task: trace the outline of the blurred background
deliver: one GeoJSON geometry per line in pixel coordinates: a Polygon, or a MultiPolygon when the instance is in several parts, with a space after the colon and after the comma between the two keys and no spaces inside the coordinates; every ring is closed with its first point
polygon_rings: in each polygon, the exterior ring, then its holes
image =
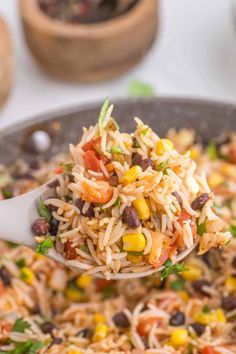
{"type": "MultiPolygon", "coordinates": [[[[0,0],[0,15],[6,22],[11,36],[13,52],[10,59],[14,64],[11,87],[9,96],[0,112],[0,124],[1,128],[24,119],[29,119],[36,114],[93,101],[103,100],[105,96],[114,97],[127,97],[134,95],[181,96],[209,99],[236,103],[236,33],[233,12],[234,0],[219,1],[211,0],[162,0],[157,10],[158,16],[158,33],[150,50],[145,50],[141,61],[127,71],[111,79],[98,82],[82,83],[73,83],[50,76],[39,66],[25,42],[18,0],[0,0]]],[[[53,31],[48,21],[54,21],[44,14],[41,23],[42,31],[53,31]]],[[[6,84],[8,79],[3,75],[4,67],[1,63],[0,56],[0,87],[6,84]]],[[[129,14],[125,14],[126,20],[123,31],[127,29],[127,37],[136,30],[129,27],[129,14]]],[[[51,51],[51,63],[57,59],[58,54],[51,51]]],[[[93,49],[95,59],[99,50],[99,46],[97,43],[93,49]]],[[[3,42],[3,34],[0,30],[0,49],[3,42]]],[[[42,48],[40,37],[35,49],[42,48]]],[[[31,30],[27,27],[25,34],[31,36],[31,30]]],[[[142,28],[142,20],[139,19],[138,28],[142,28]]],[[[131,42],[139,42],[140,37],[135,40],[131,38],[131,42]]],[[[126,45],[122,51],[127,51],[130,45],[126,45]]],[[[107,37],[111,36],[110,30],[106,33],[107,37]]],[[[69,31],[64,39],[70,36],[69,31]]],[[[156,21],[152,17],[148,17],[152,21],[156,21]]],[[[126,37],[123,32],[121,39],[126,37]]],[[[77,27],[75,23],[69,25],[77,27]]],[[[113,57],[116,50],[112,50],[113,57]]],[[[136,9],[130,9],[130,13],[136,9]]],[[[93,26],[92,23],[85,26],[93,26]]],[[[154,1],[156,7],[159,5],[154,1]]],[[[111,54],[107,52],[106,57],[111,54]]],[[[26,19],[28,15],[26,10],[26,19]]]]}

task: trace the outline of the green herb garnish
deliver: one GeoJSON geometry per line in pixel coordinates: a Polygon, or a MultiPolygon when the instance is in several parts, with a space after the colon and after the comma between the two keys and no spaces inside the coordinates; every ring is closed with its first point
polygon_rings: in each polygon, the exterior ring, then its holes
{"type": "Polygon", "coordinates": [[[157,171],[163,171],[164,174],[166,174],[167,170],[166,172],[168,165],[168,160],[166,160],[162,162],[157,166],[157,171]]]}
{"type": "Polygon", "coordinates": [[[145,128],[141,131],[141,134],[145,135],[144,136],[148,133],[149,127],[145,128]]]}
{"type": "Polygon", "coordinates": [[[54,244],[49,235],[45,240],[38,244],[36,248],[36,252],[37,252],[44,255],[48,253],[48,250],[52,248],[54,244]]]}
{"type": "Polygon", "coordinates": [[[230,230],[229,230],[233,237],[235,238],[236,236],[236,226],[235,225],[231,225],[230,228],[230,230]]]}
{"type": "Polygon", "coordinates": [[[11,188],[6,187],[2,189],[2,193],[4,197],[4,198],[9,199],[13,197],[13,192],[11,188]]]}
{"type": "Polygon", "coordinates": [[[80,250],[88,254],[90,254],[90,252],[88,246],[84,244],[81,244],[79,247],[80,250]]]}
{"type": "Polygon", "coordinates": [[[123,150],[119,147],[115,146],[112,146],[110,151],[111,153],[120,154],[125,154],[123,150]]]}
{"type": "Polygon", "coordinates": [[[203,309],[202,307],[202,312],[205,313],[210,313],[211,310],[210,309],[207,305],[204,305],[203,309]]]}
{"type": "Polygon", "coordinates": [[[44,218],[48,221],[52,220],[51,219],[51,213],[48,208],[44,203],[40,197],[38,204],[38,212],[40,216],[44,218]]]}
{"type": "Polygon", "coordinates": [[[215,144],[211,143],[210,143],[207,148],[207,152],[208,156],[211,160],[214,160],[218,158],[218,154],[217,149],[215,144]]]}
{"type": "Polygon", "coordinates": [[[187,346],[188,350],[188,354],[193,354],[194,345],[192,343],[188,343],[188,348],[187,346]]]}
{"type": "Polygon", "coordinates": [[[30,340],[29,340],[25,342],[15,342],[15,348],[10,351],[0,351],[0,354],[36,354],[40,348],[41,349],[44,345],[43,342],[39,341],[38,341],[34,343],[30,340]]]}
{"type": "Polygon", "coordinates": [[[178,280],[171,281],[170,284],[170,288],[173,290],[178,290],[176,291],[184,289],[184,281],[182,279],[178,279],[178,280]]]}
{"type": "Polygon", "coordinates": [[[104,122],[107,111],[109,107],[109,100],[107,97],[104,102],[100,111],[99,117],[98,120],[99,133],[101,137],[104,127],[104,122]]]}
{"type": "Polygon", "coordinates": [[[27,266],[26,265],[25,257],[24,259],[23,257],[21,258],[20,259],[16,261],[16,265],[20,268],[27,266]]]}
{"type": "Polygon", "coordinates": [[[169,259],[164,263],[164,267],[165,267],[163,271],[162,272],[161,277],[161,281],[162,281],[169,276],[169,275],[174,274],[180,273],[186,270],[184,263],[179,263],[173,264],[171,260],[169,259]]]}
{"type": "Polygon", "coordinates": [[[206,225],[206,220],[201,224],[199,224],[199,218],[197,221],[197,234],[201,236],[205,233],[207,232],[206,225]]]}
{"type": "Polygon", "coordinates": [[[120,207],[121,204],[121,200],[119,196],[113,205],[113,207],[118,206],[120,207]]]}
{"type": "Polygon", "coordinates": [[[153,87],[149,84],[141,81],[135,80],[133,80],[130,85],[129,88],[129,95],[135,97],[148,97],[153,96],[155,95],[155,91],[153,87]]]}
{"type": "Polygon", "coordinates": [[[31,326],[30,324],[22,319],[17,319],[14,324],[12,328],[13,333],[14,332],[18,332],[23,333],[25,330],[30,328],[31,326]]]}

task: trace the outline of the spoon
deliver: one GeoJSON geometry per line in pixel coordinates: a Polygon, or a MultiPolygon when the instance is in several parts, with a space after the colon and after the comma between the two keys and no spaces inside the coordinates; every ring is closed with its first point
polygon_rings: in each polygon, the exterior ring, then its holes
{"type": "MultiPolygon", "coordinates": [[[[0,201],[0,239],[29,247],[34,250],[38,244],[35,240],[35,236],[31,230],[31,226],[34,221],[39,218],[37,207],[37,203],[40,198],[44,200],[51,195],[51,189],[46,184],[36,189],[25,194],[6,200],[0,201]]],[[[70,269],[81,272],[82,270],[67,264],[67,260],[53,248],[48,251],[47,256],[56,261],[62,264],[66,264],[70,269]]],[[[140,278],[141,276],[139,273],[118,273],[116,274],[111,274],[111,279],[123,279],[140,278]]],[[[173,261],[173,264],[183,260],[196,247],[196,243],[192,247],[178,254],[173,261]]],[[[163,270],[164,266],[157,269],[152,268],[142,273],[144,277],[163,270]]],[[[104,278],[104,274],[100,272],[93,275],[98,278],[104,278]]]]}

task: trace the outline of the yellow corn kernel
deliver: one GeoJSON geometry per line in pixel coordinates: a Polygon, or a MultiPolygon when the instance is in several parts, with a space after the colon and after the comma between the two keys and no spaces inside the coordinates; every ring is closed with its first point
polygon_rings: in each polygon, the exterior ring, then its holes
{"type": "Polygon", "coordinates": [[[68,354],[84,354],[82,352],[76,349],[69,349],[67,353],[68,354]]]}
{"type": "Polygon", "coordinates": [[[26,267],[22,267],[21,270],[20,276],[21,280],[22,280],[29,285],[32,285],[34,281],[34,274],[31,270],[30,268],[26,267]]]}
{"type": "Polygon", "coordinates": [[[97,324],[106,322],[106,318],[103,314],[99,313],[95,313],[97,314],[94,314],[93,319],[94,323],[95,323],[97,324]]]}
{"type": "Polygon", "coordinates": [[[189,301],[189,294],[184,290],[179,290],[178,293],[181,298],[185,304],[186,303],[189,301]]]}
{"type": "Polygon", "coordinates": [[[232,164],[225,162],[220,166],[220,172],[225,176],[230,177],[234,177],[236,174],[236,166],[232,164]]]}
{"type": "Polygon", "coordinates": [[[227,322],[226,317],[223,310],[220,308],[219,308],[215,310],[215,316],[216,322],[226,323],[227,322]]]}
{"type": "Polygon", "coordinates": [[[214,322],[215,318],[214,313],[210,312],[204,313],[206,312],[201,312],[194,314],[194,316],[193,317],[195,321],[203,325],[207,325],[212,322],[214,322]]]}
{"type": "Polygon", "coordinates": [[[90,285],[92,281],[92,277],[89,275],[82,275],[77,278],[75,282],[78,287],[84,289],[85,289],[90,285]]]}
{"type": "Polygon", "coordinates": [[[171,334],[171,345],[175,347],[179,347],[184,345],[188,343],[188,333],[186,329],[180,328],[176,328],[171,334]]]}
{"type": "Polygon", "coordinates": [[[36,260],[40,260],[45,258],[45,256],[39,253],[37,253],[35,252],[34,256],[36,260]]]}
{"type": "Polygon", "coordinates": [[[137,256],[133,255],[129,254],[131,255],[127,255],[127,257],[126,257],[128,261],[129,261],[135,264],[136,263],[140,263],[138,262],[142,261],[142,256],[137,256]]]}
{"type": "Polygon", "coordinates": [[[195,265],[191,264],[187,264],[186,267],[187,268],[182,274],[182,275],[185,280],[192,281],[198,280],[202,275],[202,269],[199,267],[195,265]]]}
{"type": "Polygon", "coordinates": [[[157,143],[156,147],[156,151],[157,155],[164,155],[165,153],[170,151],[174,149],[173,143],[168,139],[160,139],[157,143]]]}
{"type": "Polygon", "coordinates": [[[123,245],[123,250],[129,252],[141,252],[145,249],[146,245],[146,239],[144,235],[143,234],[133,233],[129,233],[131,234],[127,234],[122,237],[123,245]]]}
{"type": "Polygon", "coordinates": [[[67,288],[65,293],[67,298],[71,300],[72,301],[80,301],[82,296],[82,294],[79,290],[72,288],[68,287],[70,288],[67,288]]]}
{"type": "Polygon", "coordinates": [[[223,183],[224,179],[222,175],[221,174],[217,172],[212,172],[214,173],[210,173],[212,174],[208,176],[208,183],[210,188],[214,188],[218,186],[223,183]]]}
{"type": "Polygon", "coordinates": [[[226,283],[225,284],[228,291],[231,292],[236,290],[236,277],[230,276],[226,279],[226,283]]]}
{"type": "Polygon", "coordinates": [[[150,210],[146,201],[145,198],[140,198],[142,199],[136,199],[133,203],[134,206],[137,212],[140,219],[145,221],[149,219],[151,214],[150,211],[150,210]]]}
{"type": "Polygon", "coordinates": [[[99,341],[103,339],[107,336],[108,330],[108,329],[107,325],[103,323],[98,323],[95,329],[95,331],[93,337],[93,341],[95,342],[99,341]]]}
{"type": "Polygon", "coordinates": [[[136,165],[132,167],[120,178],[120,183],[126,185],[133,183],[138,177],[142,172],[142,168],[140,166],[136,165]]]}
{"type": "Polygon", "coordinates": [[[199,157],[200,153],[198,149],[197,148],[193,148],[191,149],[190,150],[190,158],[194,160],[195,160],[199,157]]]}

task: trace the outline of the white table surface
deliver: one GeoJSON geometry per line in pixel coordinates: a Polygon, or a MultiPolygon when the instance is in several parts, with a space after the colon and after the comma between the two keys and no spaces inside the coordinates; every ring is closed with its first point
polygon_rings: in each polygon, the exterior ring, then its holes
{"type": "Polygon", "coordinates": [[[16,68],[15,84],[10,98],[0,115],[0,128],[13,123],[53,109],[101,99],[107,96],[115,97],[126,96],[129,84],[133,79],[144,80],[151,84],[155,87],[157,95],[194,97],[232,102],[236,102],[236,32],[233,21],[231,0],[161,0],[161,23],[159,37],[154,46],[142,63],[122,77],[110,82],[93,85],[72,85],[56,81],[49,78],[43,73],[32,58],[25,45],[22,35],[17,8],[17,0],[0,0],[0,14],[4,15],[9,23],[14,40],[16,68]]]}

